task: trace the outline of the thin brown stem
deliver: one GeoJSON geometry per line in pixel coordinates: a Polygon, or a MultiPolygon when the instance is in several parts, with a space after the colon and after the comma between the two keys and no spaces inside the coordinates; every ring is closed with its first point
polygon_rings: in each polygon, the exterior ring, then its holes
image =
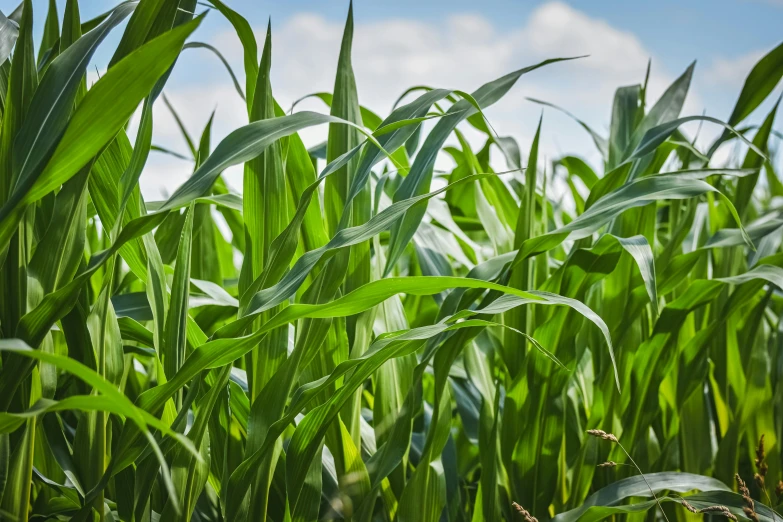
{"type": "Polygon", "coordinates": [[[618,440],[617,443],[618,445],[626,455],[633,465],[641,475],[647,486],[655,500],[666,522],[669,522],[667,517],[658,498],[647,480],[644,474],[640,468],[631,456],[624,447],[618,440]]]}

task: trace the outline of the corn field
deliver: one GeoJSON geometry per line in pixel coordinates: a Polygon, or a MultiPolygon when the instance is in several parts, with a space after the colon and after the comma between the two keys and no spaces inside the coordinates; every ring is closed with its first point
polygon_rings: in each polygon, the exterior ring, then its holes
{"type": "Polygon", "coordinates": [[[554,57],[488,81],[473,93],[435,86],[410,88],[387,116],[362,107],[352,67],[353,9],[349,7],[331,93],[314,93],[327,110],[316,112],[278,106],[272,81],[273,31],[258,42],[248,21],[221,0],[146,0],[122,2],[96,19],[82,20],[78,0],[67,0],[61,14],[50,0],[42,36],[34,41],[32,0],[0,16],[0,519],[145,522],[190,521],[596,521],[608,518],[673,522],[705,516],[768,522],[783,521],[775,509],[783,499],[783,183],[778,176],[775,90],[783,74],[783,43],[756,62],[729,115],[680,115],[695,68],[687,68],[656,101],[649,99],[646,80],[616,90],[608,136],[579,120],[603,159],[599,170],[573,155],[545,159],[539,152],[541,121],[524,122],[537,131],[529,149],[497,133],[483,111],[505,97],[525,97],[525,77],[569,68],[576,57],[554,57]],[[138,186],[151,153],[166,153],[165,144],[153,144],[153,104],[165,103],[166,82],[184,48],[213,48],[197,39],[204,16],[226,18],[242,43],[244,71],[226,71],[247,106],[247,124],[212,144],[212,119],[203,130],[180,128],[189,147],[192,175],[164,201],[145,201],[138,186]],[[112,31],[120,36],[106,72],[87,82],[90,61],[112,31]],[[298,133],[315,125],[329,130],[326,143],[305,145],[298,133]],[[244,166],[242,188],[227,185],[223,173],[232,166],[244,166]],[[721,131],[709,144],[690,131],[696,124],[721,131]]]}

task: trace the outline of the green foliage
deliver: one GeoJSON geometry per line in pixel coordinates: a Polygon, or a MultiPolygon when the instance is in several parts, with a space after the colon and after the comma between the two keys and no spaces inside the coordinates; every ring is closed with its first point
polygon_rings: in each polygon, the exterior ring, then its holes
{"type": "Polygon", "coordinates": [[[392,521],[598,520],[616,516],[683,519],[692,513],[715,512],[773,522],[776,481],[782,476],[783,398],[781,331],[783,272],[783,187],[773,167],[777,103],[756,127],[747,121],[775,90],[783,73],[781,45],[762,58],[749,75],[727,123],[709,116],[680,116],[694,71],[693,64],[651,105],[645,84],[618,88],[606,137],[578,119],[604,159],[598,170],[571,154],[544,165],[538,142],[549,130],[543,115],[527,154],[513,138],[497,136],[482,111],[508,95],[520,76],[569,67],[568,58],[546,60],[489,82],[473,92],[414,87],[385,119],[362,106],[352,67],[353,9],[349,7],[332,93],[316,93],[331,112],[283,112],[274,99],[272,25],[260,50],[248,21],[219,0],[208,6],[232,24],[243,46],[244,85],[217,48],[191,39],[203,18],[196,0],[145,0],[122,3],[95,20],[81,22],[78,0],[67,0],[61,17],[51,0],[40,43],[32,42],[33,2],[25,0],[15,12],[0,16],[0,514],[1,520],[392,521]],[[206,48],[219,58],[247,108],[248,122],[212,147],[212,117],[195,140],[162,91],[181,51],[206,48]],[[152,144],[153,104],[167,105],[188,144],[194,174],[164,202],[145,202],[138,185],[151,151],[170,152],[152,144]],[[108,34],[128,20],[106,73],[88,89],[85,68],[108,34]],[[680,129],[693,120],[717,127],[721,135],[706,146],[680,129]],[[297,132],[315,125],[329,125],[325,147],[308,151],[297,132]],[[221,173],[233,165],[244,165],[243,192],[232,192],[221,173]],[[142,117],[133,144],[124,129],[139,105],[142,117]],[[726,165],[711,159],[721,145],[736,146],[726,165]],[[732,492],[736,473],[748,479],[751,489],[732,492]],[[470,142],[462,132],[469,126],[484,138],[470,142]],[[439,157],[453,165],[446,173],[434,168],[439,157]]]}

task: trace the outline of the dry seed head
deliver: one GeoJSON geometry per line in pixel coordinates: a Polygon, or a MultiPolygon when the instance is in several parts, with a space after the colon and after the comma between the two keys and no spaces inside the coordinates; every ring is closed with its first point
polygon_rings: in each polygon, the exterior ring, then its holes
{"type": "Polygon", "coordinates": [[[719,514],[724,516],[736,522],[738,518],[725,506],[721,505],[717,505],[709,506],[699,509],[696,508],[684,499],[681,499],[681,505],[690,512],[696,514],[702,513],[711,514],[719,514]]]}
{"type": "Polygon", "coordinates": [[[758,471],[758,475],[762,478],[761,482],[763,485],[763,480],[767,473],[768,467],[765,460],[764,433],[760,437],[757,449],[756,450],[756,456],[755,463],[758,471]]]}
{"type": "Polygon", "coordinates": [[[681,505],[687,509],[689,511],[693,513],[698,513],[699,511],[693,506],[688,502],[686,500],[682,499],[681,501],[681,505]]]}
{"type": "Polygon", "coordinates": [[[604,462],[597,465],[597,467],[603,468],[610,467],[616,467],[618,464],[616,462],[612,461],[606,461],[608,462],[604,462]]]}
{"type": "Polygon", "coordinates": [[[526,522],[538,522],[537,518],[532,516],[528,511],[516,502],[512,502],[512,506],[515,510],[521,514],[526,522]]]}
{"type": "Polygon", "coordinates": [[[759,522],[759,518],[755,510],[754,502],[750,495],[750,493],[745,483],[738,474],[735,474],[735,479],[745,504],[743,510],[746,516],[753,522],[759,522]]]}
{"type": "Polygon", "coordinates": [[[782,480],[780,481],[779,481],[776,487],[775,492],[779,502],[783,496],[783,480],[782,480]]]}
{"type": "Polygon", "coordinates": [[[591,429],[586,432],[592,436],[600,438],[604,440],[607,440],[611,442],[618,443],[618,438],[614,434],[608,433],[602,430],[598,429],[591,429]]]}
{"type": "Polygon", "coordinates": [[[725,506],[721,505],[715,505],[713,506],[708,506],[697,511],[700,513],[714,513],[722,515],[734,521],[737,521],[737,517],[725,506]]]}

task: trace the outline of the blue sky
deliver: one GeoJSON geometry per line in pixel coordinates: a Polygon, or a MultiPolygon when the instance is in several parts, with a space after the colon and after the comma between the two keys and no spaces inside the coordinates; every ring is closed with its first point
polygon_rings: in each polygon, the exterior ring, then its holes
{"type": "MultiPolygon", "coordinates": [[[[690,0],[686,2],[671,0],[643,1],[609,0],[587,1],[569,1],[571,6],[588,14],[608,21],[611,25],[633,32],[654,50],[669,60],[683,54],[697,58],[708,58],[717,54],[731,55],[758,48],[770,48],[781,40],[780,23],[783,13],[783,2],[774,0],[690,0]]],[[[400,0],[393,2],[373,0],[355,0],[357,15],[369,21],[406,17],[438,23],[450,12],[472,12],[482,14],[494,22],[499,29],[511,29],[543,2],[537,1],[512,0],[400,0]]],[[[294,13],[303,11],[318,12],[335,21],[341,21],[346,6],[335,0],[325,1],[290,0],[283,2],[259,2],[255,0],[238,0],[230,3],[250,20],[260,24],[270,15],[279,22],[294,13]]]]}
{"type": "MultiPolygon", "coordinates": [[[[525,78],[487,114],[499,134],[516,136],[523,150],[529,146],[541,109],[524,98],[540,97],[569,109],[601,132],[607,130],[614,88],[642,81],[648,57],[652,59],[651,92],[654,98],[696,58],[697,64],[693,85],[684,112],[727,118],[751,65],[782,40],[783,0],[595,1],[441,0],[354,1],[356,28],[354,63],[361,102],[384,116],[406,86],[424,84],[470,90],[507,72],[550,57],[590,54],[586,59],[542,68],[525,78]]],[[[302,95],[331,89],[339,41],[348,1],[289,0],[285,1],[225,0],[228,5],[247,17],[260,39],[270,15],[273,29],[273,90],[284,108],[302,95]]],[[[204,51],[192,50],[181,58],[165,91],[193,134],[198,135],[212,110],[216,110],[215,140],[246,122],[243,107],[219,61],[204,51]]],[[[545,110],[541,150],[548,158],[564,153],[577,153],[595,164],[599,161],[588,137],[567,118],[551,110],[545,110]]],[[[155,155],[142,179],[144,192],[152,196],[171,191],[188,176],[190,166],[176,159],[155,155]]],[[[228,23],[216,12],[211,12],[193,38],[218,46],[240,76],[242,72],[241,48],[228,23]]],[[[184,152],[184,145],[171,117],[160,102],[155,109],[155,143],[184,152]]],[[[80,4],[84,20],[109,8],[116,3],[108,0],[82,0],[80,4]]],[[[117,30],[95,59],[94,68],[102,72],[121,30],[117,30]]],[[[37,28],[44,24],[46,0],[34,0],[37,28]]],[[[317,129],[304,134],[305,141],[314,145],[325,136],[325,129],[317,129]]],[[[8,13],[18,1],[0,0],[0,9],[8,13]]],[[[305,102],[301,108],[325,110],[319,102],[305,102]]],[[[753,115],[755,120],[763,118],[766,106],[753,115]]],[[[240,185],[237,173],[231,174],[235,186],[240,185]]]]}

